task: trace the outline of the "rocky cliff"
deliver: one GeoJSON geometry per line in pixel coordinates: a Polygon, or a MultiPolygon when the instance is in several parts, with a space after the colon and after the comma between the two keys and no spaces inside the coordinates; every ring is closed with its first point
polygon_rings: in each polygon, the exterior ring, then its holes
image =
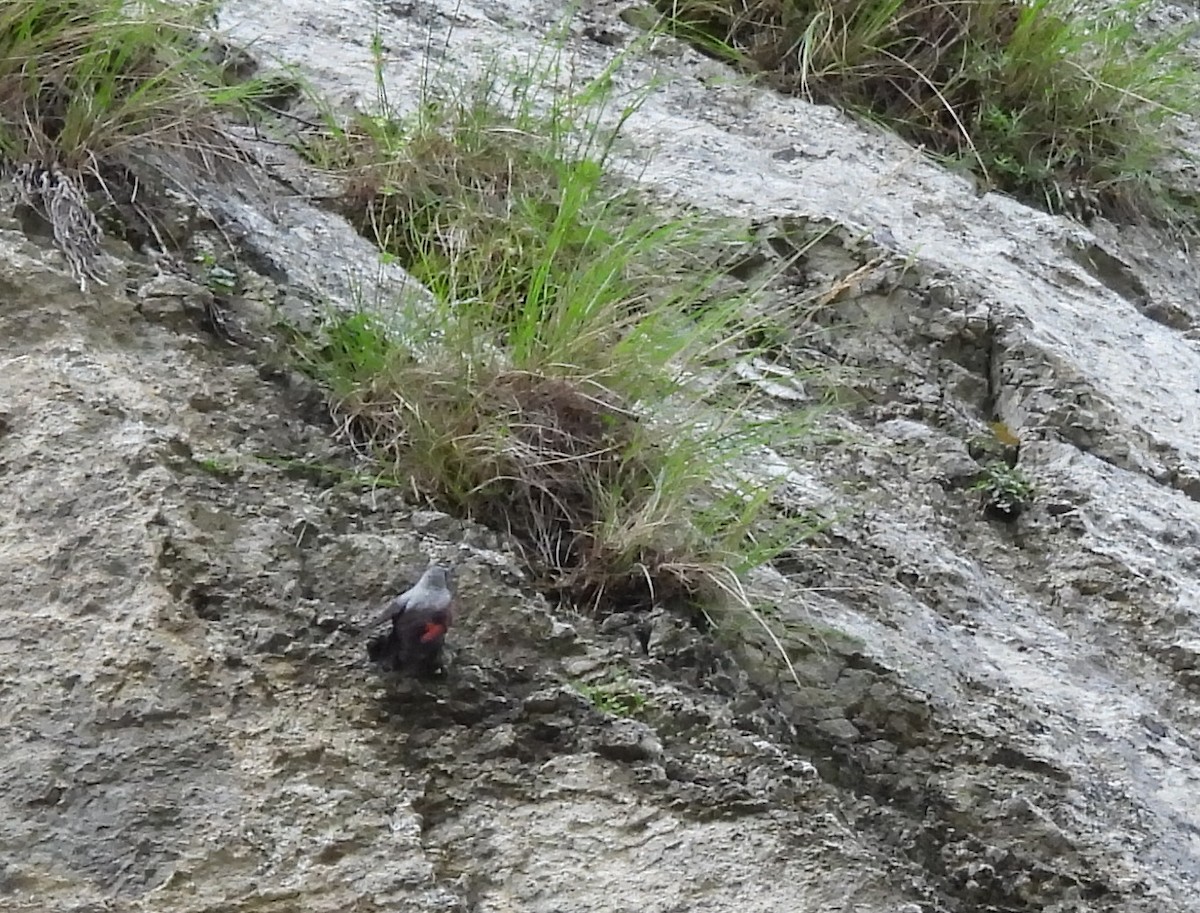
{"type": "MultiPolygon", "coordinates": [[[[343,222],[278,181],[283,153],[221,179],[179,166],[177,207],[196,245],[232,243],[243,263],[233,334],[220,332],[211,288],[175,275],[113,238],[109,284],[80,291],[47,234],[9,205],[0,214],[0,576],[3,752],[0,895],[4,909],[35,911],[775,911],[1200,911],[1200,426],[1190,406],[1200,387],[1196,258],[1164,234],[1045,215],[947,172],[898,139],[837,112],[759,89],[677,41],[662,39],[620,71],[631,86],[658,80],[621,149],[640,181],[680,201],[754,224],[766,250],[807,242],[793,282],[799,296],[833,286],[817,332],[794,340],[805,356],[838,367],[846,402],[785,454],[794,500],[829,520],[821,535],[758,576],[775,600],[792,670],[762,631],[746,630],[731,646],[669,612],[594,614],[538,596],[500,534],[418,506],[404,489],[347,484],[328,469],[347,463],[319,389],[272,354],[273,314],[299,322],[363,294],[394,295],[404,280],[343,222]],[[387,680],[365,662],[363,613],[413,579],[430,556],[459,563],[463,614],[445,681],[387,680]],[[993,421],[1037,494],[1011,523],[986,514],[968,483],[982,470],[993,421]]],[[[266,66],[295,65],[334,99],[373,98],[371,35],[381,35],[393,97],[413,96],[432,55],[449,75],[498,56],[534,55],[568,10],[553,3],[232,2],[220,24],[266,66]]],[[[570,17],[568,47],[580,71],[597,72],[637,35],[615,4],[593,3],[570,17]]]]}

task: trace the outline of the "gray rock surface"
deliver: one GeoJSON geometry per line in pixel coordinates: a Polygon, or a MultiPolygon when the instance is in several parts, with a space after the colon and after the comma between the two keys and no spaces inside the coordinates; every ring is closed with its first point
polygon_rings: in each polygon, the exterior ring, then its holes
{"type": "MultiPolygon", "coordinates": [[[[1200,363],[1190,326],[1197,293],[1194,258],[1147,233],[1083,227],[974,190],[890,137],[839,114],[752,88],[674,41],[663,41],[620,75],[634,86],[654,72],[666,80],[635,120],[628,161],[655,152],[641,179],[696,206],[753,220],[778,237],[835,225],[805,256],[806,294],[858,267],[873,264],[796,351],[843,365],[856,404],[829,417],[818,435],[781,454],[797,503],[833,519],[825,533],[758,577],[799,683],[763,632],[749,628],[735,652],[673,615],[583,617],[532,595],[498,537],[447,516],[412,509],[394,489],[335,483],[303,462],[345,463],[316,390],[250,345],[230,345],[206,329],[211,290],[162,276],[128,250],[109,287],[81,295],[55,251],[0,212],[0,606],[0,714],[8,740],[0,762],[0,908],[29,911],[777,911],[1188,911],[1200,909],[1200,686],[1196,595],[1200,588],[1200,426],[1191,409],[1200,363]],[[365,609],[412,581],[430,557],[460,562],[464,610],[445,682],[385,682],[365,665],[359,627],[365,609]],[[1011,525],[987,521],[969,487],[976,440],[996,417],[1020,435],[1020,465],[1038,485],[1036,502],[1011,525]],[[601,711],[583,691],[618,678],[645,700],[632,719],[601,711]]],[[[395,97],[412,100],[427,45],[450,79],[500,52],[520,59],[565,13],[553,3],[367,4],[345,0],[266,3],[230,2],[221,22],[263,56],[298,65],[334,96],[373,97],[370,35],[382,33],[395,97]]],[[[195,189],[259,270],[231,311],[263,336],[274,306],[354,302],[364,275],[381,302],[401,285],[337,219],[263,180],[253,187],[195,189]]],[[[595,72],[617,51],[586,36],[632,40],[614,5],[589,5],[570,27],[579,72],[595,72]]]]}

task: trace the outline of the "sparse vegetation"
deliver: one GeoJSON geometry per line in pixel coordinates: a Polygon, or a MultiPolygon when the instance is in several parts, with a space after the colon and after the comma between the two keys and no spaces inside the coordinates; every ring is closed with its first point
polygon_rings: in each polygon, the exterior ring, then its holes
{"type": "Polygon", "coordinates": [[[1168,147],[1163,125],[1175,114],[1194,111],[1197,83],[1194,64],[1179,52],[1190,33],[1180,30],[1151,41],[1140,28],[1149,0],[1122,0],[1114,4],[1081,3],[1076,0],[879,0],[854,4],[819,0],[655,0],[670,26],[706,49],[757,73],[776,88],[844,106],[878,119],[934,153],[965,162],[990,187],[1001,188],[1054,211],[1167,214],[1171,204],[1153,176],[1153,166],[1168,147]]]}
{"type": "Polygon", "coordinates": [[[268,454],[257,454],[254,459],[256,464],[273,468],[291,477],[308,479],[317,484],[333,488],[342,487],[367,491],[377,489],[398,487],[400,484],[393,476],[371,475],[326,461],[268,454]]]}
{"type": "Polygon", "coordinates": [[[986,465],[981,479],[973,485],[971,490],[981,493],[984,508],[987,513],[999,519],[1014,520],[1032,501],[1035,494],[1035,488],[1032,481],[1024,471],[1003,461],[993,461],[986,465]]]}
{"type": "Polygon", "coordinates": [[[205,286],[215,295],[231,295],[237,292],[239,285],[239,279],[237,273],[233,270],[220,264],[212,254],[206,253],[201,253],[194,256],[193,261],[200,268],[205,286]]]}
{"type": "Polygon", "coordinates": [[[235,477],[240,473],[241,467],[237,461],[217,458],[196,458],[194,462],[196,466],[206,473],[215,477],[224,479],[235,477]]]}
{"type": "Polygon", "coordinates": [[[691,213],[672,214],[614,183],[606,173],[616,132],[637,107],[639,96],[615,100],[609,72],[583,85],[566,85],[557,60],[542,60],[514,78],[493,77],[455,96],[428,91],[413,114],[403,117],[391,109],[381,80],[378,112],[332,128],[307,148],[311,159],[346,172],[345,210],[363,232],[434,292],[434,303],[402,305],[392,314],[336,316],[302,353],[307,366],[330,388],[345,435],[426,496],[511,533],[546,587],[614,607],[685,601],[740,591],[737,572],[803,535],[800,525],[772,517],[771,482],[738,471],[755,450],[797,432],[805,418],[752,417],[748,398],[729,402],[733,367],[748,350],[751,327],[741,297],[716,293],[722,274],[716,252],[736,241],[727,225],[706,224],[691,213]]]}
{"type": "Polygon", "coordinates": [[[627,679],[621,677],[597,684],[572,683],[575,689],[602,713],[628,718],[635,718],[644,710],[648,702],[647,697],[636,689],[627,679]]]}

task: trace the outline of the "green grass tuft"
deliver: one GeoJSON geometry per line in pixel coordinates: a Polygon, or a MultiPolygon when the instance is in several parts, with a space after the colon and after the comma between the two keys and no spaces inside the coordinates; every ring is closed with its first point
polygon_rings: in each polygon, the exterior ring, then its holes
{"type": "MultiPolygon", "coordinates": [[[[257,99],[278,96],[280,88],[244,78],[225,62],[226,51],[212,43],[209,33],[215,3],[155,0],[8,0],[0,6],[0,170],[9,171],[24,203],[52,224],[55,241],[83,290],[91,279],[104,285],[105,270],[100,221],[92,211],[95,204],[110,207],[103,219],[106,228],[142,237],[147,227],[161,246],[166,245],[158,228],[165,203],[161,189],[163,160],[197,159],[211,172],[219,163],[246,160],[222,125],[222,115],[249,113],[257,99]]],[[[209,275],[220,294],[229,292],[228,275],[209,275]]]]}

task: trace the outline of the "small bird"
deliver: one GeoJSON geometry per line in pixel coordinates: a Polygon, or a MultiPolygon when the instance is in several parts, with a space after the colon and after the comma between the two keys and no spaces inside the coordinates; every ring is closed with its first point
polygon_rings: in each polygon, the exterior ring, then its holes
{"type": "Polygon", "coordinates": [[[372,629],[389,620],[393,623],[390,633],[373,639],[368,644],[368,657],[390,668],[402,668],[421,675],[432,675],[441,669],[446,632],[453,622],[455,613],[455,596],[452,588],[450,568],[432,561],[428,568],[414,586],[390,600],[368,627],[372,629]]]}

